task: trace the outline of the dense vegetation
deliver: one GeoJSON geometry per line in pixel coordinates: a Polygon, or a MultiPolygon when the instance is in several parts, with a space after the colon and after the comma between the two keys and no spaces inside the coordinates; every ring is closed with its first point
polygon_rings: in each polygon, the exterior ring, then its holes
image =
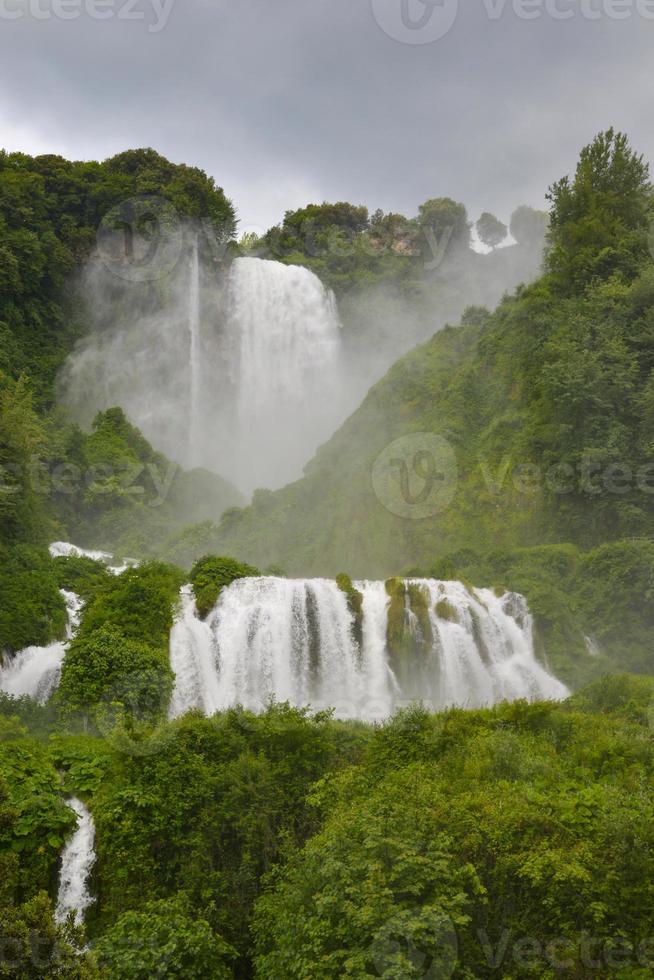
{"type": "MultiPolygon", "coordinates": [[[[546,274],[505,299],[493,314],[478,308],[468,310],[459,327],[446,329],[399,361],[371,391],[362,405],[307,466],[304,479],[240,513],[229,513],[213,546],[261,565],[277,560],[291,572],[335,572],[344,567],[358,575],[387,575],[409,566],[427,567],[435,558],[465,547],[481,552],[491,548],[570,542],[586,549],[619,538],[648,538],[654,531],[650,455],[654,439],[651,408],[654,323],[654,272],[647,239],[653,212],[647,165],[629,149],[624,138],[609,131],[583,153],[575,178],[556,183],[551,190],[552,216],[546,274]],[[420,511],[398,514],[374,492],[374,464],[389,444],[416,434],[436,434],[447,442],[454,454],[453,500],[438,503],[426,518],[420,511]]],[[[400,504],[428,493],[444,474],[421,468],[425,461],[411,440],[396,446],[408,485],[395,489],[400,504]]]]}
{"type": "Polygon", "coordinates": [[[118,732],[105,738],[57,733],[57,723],[21,703],[2,702],[3,769],[8,775],[7,803],[14,816],[1,825],[8,860],[20,869],[5,881],[5,893],[15,897],[11,921],[34,923],[59,950],[78,950],[74,976],[94,976],[71,936],[52,931],[48,902],[60,844],[71,818],[61,799],[56,770],[64,771],[64,789],[84,797],[96,820],[98,858],[92,877],[96,901],[87,914],[92,953],[111,978],[188,977],[423,977],[432,964],[436,976],[491,977],[615,976],[631,980],[651,976],[654,747],[651,736],[652,680],[618,676],[593,683],[564,705],[515,703],[487,710],[429,715],[418,708],[403,712],[382,728],[339,722],[276,705],[261,717],[235,710],[207,719],[194,714],[152,730],[151,738],[134,742],[118,732]]]}
{"type": "Polygon", "coordinates": [[[122,553],[150,554],[187,524],[218,516],[226,507],[243,502],[237,491],[216,475],[199,472],[187,474],[154,451],[116,408],[99,415],[88,435],[65,420],[55,403],[55,376],[76,340],[84,331],[87,314],[76,286],[75,272],[97,247],[98,228],[112,209],[144,196],[167,202],[181,220],[208,222],[219,240],[229,241],[235,231],[235,214],[230,202],[206,175],[197,169],[171,164],[152,150],[128,151],[102,163],[71,163],[53,155],[31,158],[23,154],[0,152],[0,570],[0,649],[15,649],[62,635],[65,619],[54,570],[43,546],[61,536],[122,553]]]}
{"type": "MultiPolygon", "coordinates": [[[[153,449],[117,407],[101,412],[88,434],[64,420],[54,402],[54,375],[84,323],[69,274],[93,246],[96,223],[124,196],[156,192],[188,219],[210,216],[224,242],[233,239],[234,213],[224,196],[201,172],[169,164],[151,151],[129,152],[103,164],[69,164],[55,157],[0,155],[0,650],[13,650],[64,635],[63,587],[85,598],[83,621],[68,649],[57,694],[45,705],[0,694],[0,976],[143,980],[151,978],[355,978],[607,976],[643,980],[654,971],[654,771],[652,655],[654,552],[649,453],[654,443],[654,284],[648,240],[653,211],[647,167],[621,136],[609,130],[583,151],[575,177],[553,184],[546,273],[504,300],[494,314],[479,306],[398,363],[307,468],[305,479],[277,493],[258,492],[250,508],[229,507],[219,527],[211,521],[238,496],[211,474],[181,474],[153,449]],[[225,586],[257,569],[271,570],[387,576],[403,571],[523,592],[531,603],[540,655],[577,691],[565,704],[503,704],[491,709],[430,714],[417,705],[376,727],[273,703],[258,717],[238,707],[206,719],[194,711],[172,722],[166,718],[172,683],[167,647],[180,585],[190,575],[200,612],[206,615],[225,586]],[[93,813],[98,837],[86,931],[52,917],[59,859],[75,819],[64,797],[78,795],[93,813]],[[152,559],[116,577],[88,558],[49,558],[45,544],[66,532],[80,542],[152,559]],[[457,460],[452,497],[426,516],[416,510],[447,477],[422,435],[444,439],[457,460]],[[375,462],[389,445],[417,434],[407,453],[396,443],[397,484],[374,483],[375,462]]],[[[422,303],[426,251],[447,232],[453,260],[470,263],[466,209],[449,199],[434,199],[411,221],[343,204],[309,206],[245,249],[314,268],[343,298],[386,283],[422,303]]],[[[543,233],[539,214],[520,208],[511,221],[515,237],[536,242],[543,233]]],[[[405,593],[390,579],[389,643],[405,609],[405,593]]],[[[357,619],[362,598],[347,574],[337,578],[357,619]]],[[[502,231],[487,213],[477,231],[493,247],[502,231]]]]}

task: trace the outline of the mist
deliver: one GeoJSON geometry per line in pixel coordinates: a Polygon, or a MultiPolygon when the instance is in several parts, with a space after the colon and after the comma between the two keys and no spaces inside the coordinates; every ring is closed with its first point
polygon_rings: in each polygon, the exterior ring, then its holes
{"type": "Polygon", "coordinates": [[[387,284],[345,291],[339,300],[305,267],[250,257],[230,258],[214,250],[199,226],[189,223],[175,229],[175,236],[154,263],[142,241],[143,261],[120,265],[104,243],[85,265],[77,284],[87,328],[57,379],[59,398],[74,420],[89,429],[96,412],[119,404],[157,450],[187,468],[203,467],[220,475],[248,495],[258,487],[276,489],[301,477],[307,461],[357,407],[369,389],[399,357],[449,323],[456,323],[468,305],[494,307],[506,291],[537,276],[540,267],[541,247],[508,246],[482,255],[468,247],[449,251],[436,268],[424,273],[413,291],[387,284]]]}

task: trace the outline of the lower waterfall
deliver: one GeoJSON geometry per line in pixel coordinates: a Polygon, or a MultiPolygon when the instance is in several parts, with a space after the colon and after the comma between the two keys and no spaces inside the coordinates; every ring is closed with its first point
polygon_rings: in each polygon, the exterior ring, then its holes
{"type": "Polygon", "coordinates": [[[77,827],[65,845],[62,853],[59,886],[55,915],[57,922],[64,922],[71,911],[75,913],[76,924],[81,924],[86,910],[93,900],[88,888],[88,882],[95,858],[94,844],[95,840],[95,828],[92,816],[83,803],[78,798],[71,798],[67,803],[78,817],[77,827]]]}
{"type": "Polygon", "coordinates": [[[413,579],[402,582],[397,598],[390,595],[384,582],[354,582],[363,599],[360,623],[348,603],[348,597],[332,580],[264,577],[237,580],[224,590],[205,622],[198,617],[190,586],[182,589],[181,608],[171,635],[171,666],[177,676],[170,710],[171,718],[197,707],[208,714],[238,704],[258,712],[272,699],[315,709],[333,708],[337,718],[383,719],[411,701],[420,700],[430,709],[439,710],[452,705],[476,707],[513,699],[564,699],[570,692],[535,659],[531,616],[524,598],[512,592],[499,597],[487,589],[469,591],[461,583],[413,579]]]}
{"type": "Polygon", "coordinates": [[[28,696],[43,704],[48,701],[59,682],[62,664],[66,653],[67,641],[71,639],[78,625],[83,603],[78,594],[60,589],[66,603],[68,619],[65,640],[54,642],[44,647],[30,646],[12,656],[4,655],[0,669],[0,690],[15,697],[28,696]]]}

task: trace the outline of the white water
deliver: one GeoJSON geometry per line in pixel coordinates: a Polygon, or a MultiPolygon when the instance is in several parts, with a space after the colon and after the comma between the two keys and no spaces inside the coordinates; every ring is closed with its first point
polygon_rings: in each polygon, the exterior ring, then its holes
{"type": "Polygon", "coordinates": [[[198,442],[201,419],[200,406],[201,386],[200,313],[200,274],[197,238],[192,248],[190,264],[189,299],[189,384],[190,388],[189,397],[189,428],[190,458],[193,465],[201,465],[201,459],[198,454],[198,442]]]}
{"type": "Polygon", "coordinates": [[[92,560],[100,562],[106,565],[109,572],[116,575],[122,574],[126,570],[137,565],[138,561],[132,558],[125,558],[122,564],[115,564],[113,554],[99,550],[90,550],[81,548],[71,543],[58,541],[50,544],[49,551],[52,557],[86,557],[92,560]]]}
{"type": "Polygon", "coordinates": [[[67,803],[78,817],[77,827],[65,845],[62,854],[59,886],[55,916],[57,922],[63,922],[72,910],[75,914],[75,922],[81,925],[86,910],[94,900],[88,891],[88,882],[96,855],[94,850],[95,830],[93,819],[89,811],[79,799],[71,798],[67,803]]]}
{"type": "MultiPolygon", "coordinates": [[[[427,592],[433,638],[425,655],[413,654],[408,664],[399,662],[388,652],[386,636],[389,599],[383,582],[354,583],[363,594],[363,634],[361,650],[354,637],[354,620],[344,595],[331,579],[294,580],[268,577],[238,580],[224,590],[205,623],[198,619],[189,586],[183,590],[181,611],[171,637],[171,664],[177,679],[170,712],[173,717],[195,707],[209,714],[239,703],[258,712],[272,699],[319,708],[334,707],[336,716],[369,719],[385,718],[401,705],[417,699],[436,711],[450,705],[479,706],[520,698],[532,700],[565,698],[568,689],[541,666],[534,655],[531,619],[524,598],[510,593],[499,599],[489,589],[469,593],[461,583],[411,580],[427,592]],[[446,598],[458,622],[438,618],[435,605],[446,598]]],[[[413,630],[419,630],[418,620],[410,613],[413,630]]]]}
{"type": "Polygon", "coordinates": [[[490,589],[479,589],[469,592],[461,583],[426,580],[411,580],[428,593],[433,640],[428,660],[416,668],[408,682],[408,696],[422,697],[437,708],[453,705],[478,706],[522,698],[532,701],[565,698],[570,692],[538,662],[534,652],[532,620],[525,598],[515,593],[507,593],[499,598],[490,589]],[[436,604],[444,599],[455,612],[456,622],[437,616],[436,604]]]}
{"type": "Polygon", "coordinates": [[[201,466],[219,473],[248,493],[257,487],[276,488],[301,475],[304,464],[339,425],[348,410],[342,401],[341,329],[334,296],[309,269],[252,258],[236,259],[223,279],[203,259],[194,236],[185,257],[155,304],[150,291],[130,293],[119,301],[115,276],[104,282],[99,272],[91,283],[93,327],[68,359],[60,379],[60,396],[78,422],[89,427],[96,412],[119,404],[155,447],[183,466],[201,466]]]}
{"type": "Polygon", "coordinates": [[[231,443],[227,448],[227,473],[236,475],[236,483],[249,489],[260,486],[280,485],[300,475],[302,467],[318,444],[332,434],[337,418],[337,395],[340,325],[334,297],[313,273],[302,267],[251,258],[241,258],[232,263],[228,289],[225,347],[235,396],[231,443]]]}
{"type": "MultiPolygon", "coordinates": [[[[45,647],[31,646],[17,653],[12,657],[4,655],[0,672],[0,690],[15,697],[28,696],[43,704],[49,699],[60,681],[61,669],[67,647],[67,641],[57,641],[45,647]]],[[[60,590],[66,603],[68,619],[66,633],[66,640],[70,640],[78,626],[83,603],[79,596],[65,590],[60,590]]]]}

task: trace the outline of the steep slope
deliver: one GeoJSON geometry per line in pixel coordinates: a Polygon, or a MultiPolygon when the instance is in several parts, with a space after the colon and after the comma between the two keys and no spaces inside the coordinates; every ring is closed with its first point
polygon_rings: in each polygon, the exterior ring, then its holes
{"type": "Polygon", "coordinates": [[[629,148],[625,138],[609,130],[583,151],[575,178],[553,185],[548,269],[543,279],[505,299],[493,315],[476,308],[467,310],[460,327],[447,329],[397,363],[305,470],[305,478],[277,493],[259,492],[248,510],[227,513],[212,547],[263,566],[276,561],[290,573],[329,574],[345,568],[357,575],[387,575],[409,566],[428,566],[450,550],[571,541],[585,547],[622,537],[649,536],[654,530],[652,450],[654,439],[654,275],[647,237],[653,207],[647,167],[629,148]]]}

